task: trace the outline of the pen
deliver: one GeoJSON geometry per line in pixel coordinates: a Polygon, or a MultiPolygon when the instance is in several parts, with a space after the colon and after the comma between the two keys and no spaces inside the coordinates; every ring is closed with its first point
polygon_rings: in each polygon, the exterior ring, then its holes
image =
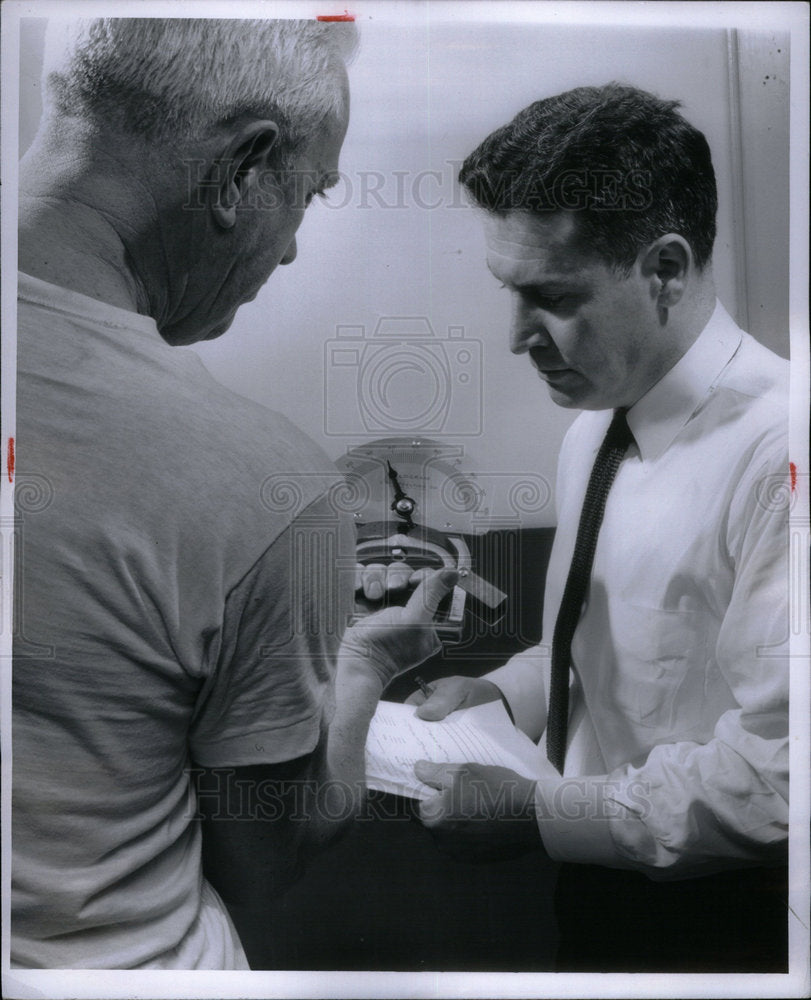
{"type": "Polygon", "coordinates": [[[431,696],[433,692],[432,688],[427,685],[421,676],[415,676],[414,680],[418,686],[423,695],[427,698],[431,696]]]}

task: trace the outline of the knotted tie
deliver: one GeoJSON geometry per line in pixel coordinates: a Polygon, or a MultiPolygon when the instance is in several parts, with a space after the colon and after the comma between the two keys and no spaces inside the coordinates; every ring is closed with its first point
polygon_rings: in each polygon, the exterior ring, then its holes
{"type": "Polygon", "coordinates": [[[579,523],[574,552],[555,626],[553,640],[547,738],[547,753],[550,761],[562,774],[566,750],[569,703],[569,674],[571,662],[571,644],[589,585],[596,544],[608,493],[620,463],[633,438],[626,420],[626,411],[621,409],[616,411],[596,458],[588,484],[579,523]]]}

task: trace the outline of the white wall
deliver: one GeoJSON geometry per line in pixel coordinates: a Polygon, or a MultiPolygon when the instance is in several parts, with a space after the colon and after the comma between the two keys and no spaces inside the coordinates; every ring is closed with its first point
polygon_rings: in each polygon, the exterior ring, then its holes
{"type": "MultiPolygon", "coordinates": [[[[330,365],[337,327],[361,327],[370,335],[381,317],[425,317],[443,342],[449,327],[460,328],[470,345],[465,363],[451,364],[452,392],[444,440],[464,447],[464,461],[496,482],[531,472],[553,482],[557,451],[574,413],[555,408],[525,359],[507,352],[508,300],[484,267],[483,242],[475,212],[465,206],[454,181],[459,162],[481,139],[531,101],[574,86],[620,80],[682,101],[685,115],[709,137],[718,178],[720,202],[715,268],[720,297],[735,316],[778,352],[787,354],[787,195],[781,179],[788,170],[787,45],[780,35],[735,36],[722,29],[658,29],[546,24],[515,25],[433,20],[427,7],[418,6],[413,17],[394,26],[379,18],[361,21],[362,48],[351,71],[352,119],[341,162],[344,179],[331,196],[332,205],[315,203],[299,233],[299,258],[292,266],[278,269],[254,303],[244,306],[227,336],[197,349],[215,375],[238,392],[284,412],[321,443],[333,458],[367,438],[358,422],[355,370],[330,365]],[[771,171],[776,184],[762,184],[764,169],[771,171]],[[479,355],[481,359],[481,393],[475,389],[479,355]],[[767,255],[766,281],[760,268],[767,255]],[[750,225],[742,225],[744,205],[750,225]],[[459,374],[474,377],[462,385],[459,374]]],[[[24,31],[21,144],[27,144],[37,116],[38,26],[30,23],[24,31]]],[[[429,405],[434,381],[391,367],[389,414],[410,415],[429,405]]],[[[551,502],[523,517],[524,524],[554,524],[551,502]]],[[[401,423],[373,437],[413,431],[401,423]]],[[[458,342],[445,342],[446,357],[456,359],[458,342]]],[[[496,489],[496,513],[503,503],[496,489]]]]}

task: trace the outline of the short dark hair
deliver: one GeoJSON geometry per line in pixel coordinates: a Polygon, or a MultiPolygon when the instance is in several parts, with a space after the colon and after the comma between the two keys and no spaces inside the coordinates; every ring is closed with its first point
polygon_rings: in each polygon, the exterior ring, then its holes
{"type": "Polygon", "coordinates": [[[613,83],[600,87],[581,87],[531,104],[506,125],[495,131],[465,160],[458,178],[479,206],[498,214],[519,210],[537,214],[563,209],[578,212],[580,242],[618,270],[628,272],[640,251],[659,236],[672,232],[681,235],[690,245],[699,270],[711,260],[718,198],[709,147],[703,134],[678,114],[679,101],[667,101],[633,87],[613,83]]]}

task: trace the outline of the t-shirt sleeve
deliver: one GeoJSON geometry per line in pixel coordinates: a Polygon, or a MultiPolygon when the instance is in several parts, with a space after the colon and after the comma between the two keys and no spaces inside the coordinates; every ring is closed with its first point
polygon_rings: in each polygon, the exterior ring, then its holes
{"type": "Polygon", "coordinates": [[[279,535],[227,597],[217,660],[198,697],[189,737],[191,757],[203,767],[242,766],[284,762],[312,752],[334,711],[334,675],[337,651],[350,607],[354,569],[354,538],[351,525],[337,519],[325,498],[313,503],[279,535]]]}

